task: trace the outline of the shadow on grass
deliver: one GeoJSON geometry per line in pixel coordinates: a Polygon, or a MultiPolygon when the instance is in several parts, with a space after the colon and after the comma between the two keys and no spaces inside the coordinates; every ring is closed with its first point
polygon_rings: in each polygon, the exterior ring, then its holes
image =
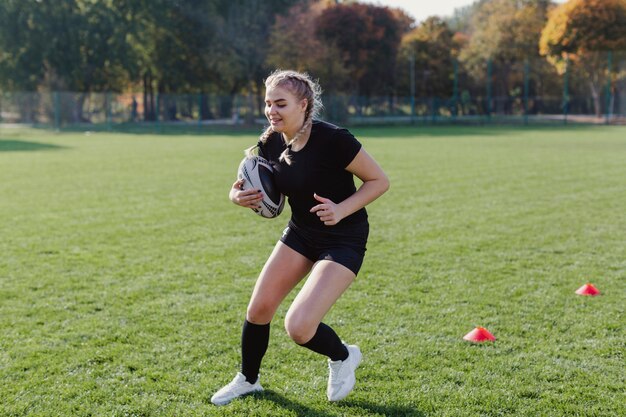
{"type": "Polygon", "coordinates": [[[262,393],[254,394],[262,399],[271,401],[282,408],[296,413],[296,415],[304,417],[331,417],[331,415],[321,410],[313,409],[297,402],[289,399],[274,391],[265,389],[262,393]]]}
{"type": "Polygon", "coordinates": [[[425,414],[416,409],[403,406],[397,406],[371,403],[371,402],[355,400],[345,400],[337,404],[342,407],[358,408],[374,414],[381,414],[386,416],[403,417],[425,417],[425,414]]]}
{"type": "Polygon", "coordinates": [[[51,150],[58,150],[66,148],[61,146],[42,143],[7,139],[0,139],[0,152],[32,151],[51,150]]]}
{"type": "MultiPolygon", "coordinates": [[[[400,406],[389,406],[381,404],[374,404],[370,402],[354,400],[345,400],[335,404],[340,408],[349,408],[362,410],[369,413],[380,414],[387,416],[402,417],[425,417],[424,413],[411,408],[400,406]]],[[[287,398],[271,390],[266,390],[262,393],[256,394],[260,398],[271,401],[282,408],[290,411],[301,417],[329,417],[332,415],[324,411],[308,407],[302,404],[287,398]]]]}

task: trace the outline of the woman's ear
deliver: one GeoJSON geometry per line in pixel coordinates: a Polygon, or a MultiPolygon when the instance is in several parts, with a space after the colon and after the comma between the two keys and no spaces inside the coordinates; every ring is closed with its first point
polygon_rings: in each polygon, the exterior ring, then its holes
{"type": "Polygon", "coordinates": [[[308,99],[304,98],[303,100],[302,98],[301,105],[302,111],[305,112],[307,108],[308,104],[308,99]]]}

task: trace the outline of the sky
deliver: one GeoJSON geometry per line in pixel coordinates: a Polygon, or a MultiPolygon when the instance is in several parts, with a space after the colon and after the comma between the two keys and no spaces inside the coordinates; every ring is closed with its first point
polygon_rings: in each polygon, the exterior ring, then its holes
{"type": "MultiPolygon", "coordinates": [[[[435,15],[442,17],[452,16],[454,9],[472,4],[475,0],[389,0],[360,0],[361,2],[366,3],[378,4],[380,5],[399,8],[403,9],[418,22],[425,20],[427,17],[435,15]]],[[[556,2],[560,3],[565,0],[557,0],[556,2]]]]}
{"type": "Polygon", "coordinates": [[[429,0],[425,1],[411,0],[361,0],[362,3],[370,3],[399,8],[403,9],[417,21],[422,21],[430,16],[437,15],[441,17],[450,16],[453,14],[454,9],[472,4],[474,0],[429,0]]]}

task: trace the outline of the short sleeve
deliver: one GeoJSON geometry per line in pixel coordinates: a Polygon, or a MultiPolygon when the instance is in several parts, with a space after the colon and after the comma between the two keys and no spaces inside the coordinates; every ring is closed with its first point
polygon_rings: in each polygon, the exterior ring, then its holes
{"type": "Polygon", "coordinates": [[[270,161],[277,162],[280,155],[284,148],[284,143],[280,137],[274,133],[269,136],[265,142],[263,142],[260,140],[256,143],[259,151],[259,155],[266,159],[270,161]]]}
{"type": "Polygon", "coordinates": [[[338,129],[333,137],[333,146],[338,150],[334,153],[337,164],[342,168],[347,167],[354,159],[362,147],[362,144],[346,129],[338,129]]]}

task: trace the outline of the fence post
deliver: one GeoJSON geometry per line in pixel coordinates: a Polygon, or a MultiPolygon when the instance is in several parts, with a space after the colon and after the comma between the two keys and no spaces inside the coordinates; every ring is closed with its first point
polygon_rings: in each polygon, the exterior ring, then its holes
{"type": "Polygon", "coordinates": [[[606,97],[606,108],[605,123],[608,124],[610,123],[611,111],[611,87],[612,79],[611,81],[612,59],[612,51],[609,51],[608,54],[607,76],[606,97]]]}
{"type": "Polygon", "coordinates": [[[161,133],[160,116],[160,95],[158,92],[156,95],[156,102],[155,117],[155,121],[158,134],[159,133],[161,133]]]}
{"type": "Polygon", "coordinates": [[[105,115],[106,121],[107,132],[111,130],[111,94],[112,93],[109,92],[105,93],[105,103],[106,111],[105,109],[106,117],[105,115]]]}
{"type": "Polygon", "coordinates": [[[415,81],[415,57],[414,53],[411,53],[410,60],[410,95],[411,115],[410,120],[411,124],[413,124],[415,112],[415,88],[416,90],[415,81]]]}
{"type": "Polygon", "coordinates": [[[236,96],[235,94],[234,107],[234,112],[231,116],[233,121],[234,126],[239,124],[239,94],[237,94],[236,96]]]}
{"type": "Polygon", "coordinates": [[[458,61],[455,57],[455,59],[453,59],[453,73],[454,77],[453,84],[453,99],[452,106],[453,104],[452,113],[453,120],[455,119],[457,115],[458,95],[458,61]]]}
{"type": "Polygon", "coordinates": [[[569,75],[569,67],[570,65],[569,56],[566,56],[565,65],[564,81],[563,102],[562,104],[563,108],[564,124],[567,124],[568,111],[570,98],[569,97],[569,87],[568,83],[569,75]]]}
{"type": "Polygon", "coordinates": [[[54,109],[54,119],[55,129],[58,130],[60,129],[60,100],[59,93],[60,92],[56,91],[53,93],[54,109]]]}
{"type": "Polygon", "coordinates": [[[492,120],[491,119],[491,114],[492,110],[491,108],[492,92],[492,88],[491,84],[492,80],[492,60],[488,58],[487,65],[487,86],[486,84],[487,91],[487,113],[488,121],[492,120]]]}
{"type": "Polygon", "coordinates": [[[525,59],[524,66],[524,124],[528,126],[528,105],[529,85],[529,63],[528,59],[525,59]]]}
{"type": "Polygon", "coordinates": [[[199,93],[198,96],[198,127],[201,127],[202,123],[202,93],[199,93]]]}

